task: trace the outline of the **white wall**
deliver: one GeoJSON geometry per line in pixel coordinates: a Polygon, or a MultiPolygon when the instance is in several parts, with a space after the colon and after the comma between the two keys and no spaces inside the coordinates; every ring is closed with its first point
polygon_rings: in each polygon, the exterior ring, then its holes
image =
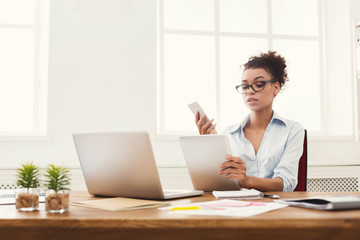
{"type": "MultiPolygon", "coordinates": [[[[350,17],[352,21],[357,21],[359,24],[360,20],[360,1],[358,0],[351,0],[351,4],[350,17]]],[[[358,102],[360,102],[360,79],[358,79],[357,84],[358,102]]],[[[355,75],[355,71],[357,75],[358,76],[360,76],[360,72],[357,72],[356,71],[356,66],[354,64],[353,66],[353,72],[355,75]]],[[[359,103],[357,107],[358,115],[360,112],[360,104],[359,103]]],[[[360,129],[360,121],[358,121],[358,128],[360,129]]],[[[355,52],[356,50],[354,47],[353,51],[355,52]]],[[[360,65],[360,61],[356,64],[360,65]]],[[[358,60],[360,57],[360,56],[358,56],[358,60]]],[[[356,40],[354,39],[353,39],[354,41],[356,40]]],[[[356,58],[356,56],[353,57],[356,58]]],[[[360,135],[360,130],[359,132],[360,135]]]]}
{"type": "Polygon", "coordinates": [[[48,98],[48,133],[53,140],[46,142],[0,142],[0,167],[17,167],[20,162],[31,160],[42,165],[52,162],[62,163],[77,166],[78,162],[71,134],[75,132],[92,131],[147,130],[154,134],[156,129],[156,0],[59,0],[51,0],[50,5],[49,81],[48,98]]]}
{"type": "MultiPolygon", "coordinates": [[[[7,169],[11,170],[18,167],[20,163],[31,160],[43,167],[49,163],[62,163],[74,169],[77,175],[76,179],[81,180],[78,161],[71,134],[75,132],[97,131],[146,130],[150,132],[152,138],[155,154],[160,167],[160,174],[169,181],[166,186],[190,186],[187,171],[183,169],[184,165],[182,153],[178,141],[159,140],[156,136],[156,84],[157,4],[157,0],[50,0],[50,22],[48,110],[48,130],[51,140],[42,142],[0,142],[0,169],[7,169]],[[178,179],[186,179],[180,185],[178,179]],[[177,173],[177,167],[183,168],[177,173]],[[173,185],[168,183],[175,179],[173,185]]],[[[343,162],[360,163],[360,148],[357,143],[337,142],[310,142],[309,147],[309,157],[313,163],[327,163],[329,159],[334,159],[333,154],[328,149],[344,153],[344,159],[339,159],[343,162]]],[[[352,5],[358,5],[358,0],[350,0],[351,17],[357,16],[360,20],[360,11],[355,11],[352,5]]],[[[84,187],[83,182],[79,182],[77,188],[84,187]]],[[[313,177],[317,173],[311,173],[313,177]]]]}

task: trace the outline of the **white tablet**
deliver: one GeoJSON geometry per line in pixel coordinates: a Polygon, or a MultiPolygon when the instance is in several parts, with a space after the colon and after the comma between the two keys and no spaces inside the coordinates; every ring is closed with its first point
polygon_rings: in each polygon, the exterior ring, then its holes
{"type": "Polygon", "coordinates": [[[198,136],[181,136],[179,139],[192,182],[194,189],[209,192],[214,191],[237,190],[241,189],[238,183],[235,179],[226,179],[224,175],[219,175],[218,173],[220,169],[219,165],[225,161],[225,156],[231,153],[227,135],[200,135],[198,136]]]}

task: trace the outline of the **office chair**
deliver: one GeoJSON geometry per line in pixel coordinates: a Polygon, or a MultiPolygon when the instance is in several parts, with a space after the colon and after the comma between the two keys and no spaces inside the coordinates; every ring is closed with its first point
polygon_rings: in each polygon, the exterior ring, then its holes
{"type": "Polygon", "coordinates": [[[307,189],[307,131],[305,130],[303,149],[303,153],[301,157],[300,157],[298,173],[298,183],[294,191],[306,191],[307,189]]]}

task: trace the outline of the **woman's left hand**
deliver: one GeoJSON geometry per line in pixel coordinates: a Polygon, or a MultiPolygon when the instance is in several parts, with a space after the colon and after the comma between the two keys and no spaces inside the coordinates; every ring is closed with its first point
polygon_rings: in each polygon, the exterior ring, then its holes
{"type": "Polygon", "coordinates": [[[246,174],[246,166],[242,159],[231,155],[228,155],[225,157],[226,161],[220,165],[220,169],[219,174],[222,175],[227,175],[224,177],[229,178],[235,178],[239,183],[241,187],[248,188],[250,187],[249,184],[248,178],[246,174]]]}

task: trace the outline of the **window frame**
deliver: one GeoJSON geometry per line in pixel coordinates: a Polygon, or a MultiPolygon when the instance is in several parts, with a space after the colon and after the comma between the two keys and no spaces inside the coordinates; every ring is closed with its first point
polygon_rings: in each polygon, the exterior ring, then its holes
{"type": "MultiPolygon", "coordinates": [[[[177,140],[179,135],[190,134],[194,134],[194,131],[190,132],[180,131],[182,132],[170,131],[166,131],[164,128],[165,117],[164,100],[164,90],[163,86],[165,81],[163,72],[164,70],[164,39],[166,34],[200,35],[211,36],[215,36],[215,59],[216,73],[215,77],[216,81],[216,120],[221,126],[220,105],[220,67],[219,58],[220,52],[219,48],[220,42],[220,37],[247,37],[267,39],[269,50],[273,49],[273,41],[278,39],[291,40],[306,40],[317,41],[319,45],[319,63],[320,67],[319,76],[320,77],[321,111],[320,117],[321,129],[319,132],[309,132],[309,141],[330,141],[353,142],[358,139],[358,133],[357,121],[353,120],[353,129],[351,135],[328,135],[329,132],[326,120],[328,114],[326,110],[329,104],[328,97],[328,90],[326,82],[326,74],[325,69],[326,59],[324,34],[325,28],[325,7],[324,0],[317,0],[318,8],[318,36],[301,36],[274,34],[272,30],[272,0],[267,1],[267,34],[249,33],[240,33],[220,32],[219,11],[219,0],[214,0],[215,19],[214,22],[214,31],[205,31],[183,30],[165,29],[164,22],[164,0],[158,0],[158,34],[159,38],[158,43],[158,55],[157,104],[157,140],[177,140]]],[[[355,113],[353,109],[351,114],[354,118],[355,113]]]]}
{"type": "Polygon", "coordinates": [[[0,28],[17,29],[33,29],[35,37],[34,60],[34,94],[33,117],[33,127],[31,132],[0,132],[0,142],[45,141],[51,140],[51,137],[47,135],[47,96],[48,74],[49,31],[49,1],[43,0],[35,0],[35,20],[34,25],[26,24],[0,24],[0,28]]]}

